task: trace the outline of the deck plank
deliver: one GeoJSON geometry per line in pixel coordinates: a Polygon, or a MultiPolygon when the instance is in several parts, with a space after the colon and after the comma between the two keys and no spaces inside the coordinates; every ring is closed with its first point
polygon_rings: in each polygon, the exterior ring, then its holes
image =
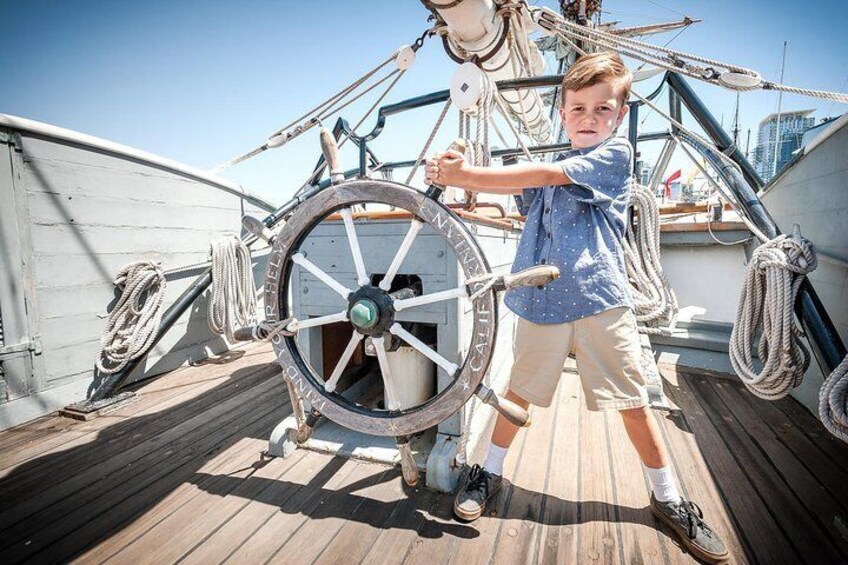
{"type": "MultiPolygon", "coordinates": [[[[200,395],[203,391],[215,389],[218,394],[233,394],[229,387],[237,387],[243,374],[256,374],[258,359],[264,359],[266,364],[273,362],[273,354],[267,350],[260,353],[247,354],[228,366],[208,366],[202,374],[192,368],[175,371],[173,375],[168,375],[167,384],[160,378],[144,384],[139,393],[139,399],[108,414],[86,422],[52,416],[45,419],[65,433],[39,437],[11,449],[0,451],[0,478],[8,474],[8,468],[60,447],[67,449],[90,442],[103,430],[108,428],[115,441],[110,444],[110,448],[121,445],[118,438],[131,436],[138,422],[135,418],[153,413],[159,413],[200,395]],[[124,426],[114,428],[113,423],[124,422],[124,426]]],[[[172,425],[166,418],[156,420],[160,430],[172,425]]],[[[87,460],[89,455],[75,451],[74,455],[78,459],[87,460]]],[[[69,457],[68,464],[73,464],[73,460],[69,457]]]]}
{"type": "MultiPolygon", "coordinates": [[[[90,454],[89,465],[67,470],[68,476],[54,476],[53,480],[43,486],[41,492],[31,493],[25,490],[9,503],[0,519],[0,529],[7,541],[13,535],[11,531],[22,528],[22,521],[33,520],[41,524],[75,511],[78,506],[100,495],[109,484],[120,484],[139,474],[147,464],[152,464],[190,447],[198,439],[218,431],[208,424],[216,418],[221,418],[221,423],[237,421],[239,416],[250,411],[250,404],[260,402],[282,386],[269,380],[266,373],[265,379],[256,381],[256,385],[243,393],[213,405],[162,433],[149,436],[142,434],[145,440],[132,442],[125,451],[114,457],[101,460],[96,447],[86,449],[90,454]],[[91,465],[91,461],[98,461],[98,465],[91,465]]],[[[63,459],[66,454],[60,453],[39,459],[37,467],[51,467],[56,460],[63,459]]],[[[20,476],[26,477],[31,467],[20,468],[20,476]]],[[[17,474],[6,478],[11,484],[17,482],[17,474]]],[[[111,440],[107,435],[102,442],[107,443],[111,440]]]]}
{"type": "Polygon", "coordinates": [[[399,503],[395,505],[387,519],[387,525],[370,545],[369,549],[361,561],[362,565],[396,565],[404,562],[413,545],[420,537],[422,529],[430,521],[436,505],[445,496],[420,487],[414,492],[405,491],[399,481],[395,481],[397,487],[401,490],[399,503]]]}
{"type": "MultiPolygon", "coordinates": [[[[829,534],[830,540],[838,551],[843,562],[848,562],[848,541],[843,538],[844,532],[836,525],[845,521],[845,506],[839,503],[796,455],[784,444],[764,421],[762,414],[775,409],[770,402],[758,399],[740,386],[727,383],[716,383],[713,387],[727,407],[732,411],[751,438],[757,445],[778,474],[784,478],[787,489],[792,492],[808,513],[809,518],[823,534],[829,534]]],[[[788,534],[792,536],[798,535],[796,528],[788,534]]]]}
{"type": "Polygon", "coordinates": [[[361,492],[364,500],[347,519],[342,519],[342,526],[313,563],[324,565],[332,565],[362,561],[369,552],[370,547],[384,528],[395,526],[387,521],[403,499],[402,478],[398,469],[391,469],[386,472],[381,481],[361,492]]]}
{"type": "MultiPolygon", "coordinates": [[[[698,416],[692,412],[697,408],[689,404],[690,400],[682,394],[676,377],[673,381],[666,381],[666,393],[671,400],[683,408],[683,412],[655,412],[654,416],[665,439],[672,465],[678,478],[683,496],[693,501],[701,507],[710,526],[718,533],[736,562],[742,564],[747,563],[744,542],[734,523],[720,491],[713,477],[713,461],[707,462],[705,458],[709,452],[710,442],[705,440],[703,447],[689,425],[698,416]]],[[[680,545],[667,526],[662,525],[663,539],[670,556],[681,551],[680,545]]]]}
{"type": "MultiPolygon", "coordinates": [[[[261,536],[267,525],[280,514],[291,508],[289,501],[298,497],[303,499],[309,496],[311,489],[332,486],[347,476],[356,467],[354,462],[300,450],[304,459],[275,480],[263,480],[263,489],[244,507],[184,558],[182,562],[186,564],[206,564],[232,558],[236,561],[248,554],[251,546],[256,547],[259,540],[254,538],[246,549],[244,545],[256,535],[261,536]]],[[[324,496],[312,497],[319,505],[328,493],[321,491],[324,496]]]]}
{"type": "MultiPolygon", "coordinates": [[[[284,460],[263,459],[261,453],[266,445],[263,440],[251,439],[229,449],[235,455],[228,464],[212,473],[200,472],[188,479],[196,495],[179,505],[173,503],[162,505],[160,520],[112,558],[113,563],[136,563],[142,561],[158,563],[173,563],[192,551],[207,538],[235,516],[272,481],[276,481],[293,466],[301,462],[305,455],[303,451],[296,452],[292,457],[284,460]]],[[[146,515],[156,513],[155,509],[146,515]]]]}
{"type": "Polygon", "coordinates": [[[539,537],[538,562],[543,563],[576,563],[576,526],[578,518],[577,510],[579,498],[579,452],[580,414],[583,403],[583,397],[579,379],[573,374],[564,374],[559,385],[557,415],[554,425],[554,441],[556,448],[552,450],[549,475],[545,490],[549,498],[546,504],[542,520],[543,524],[539,537]]]}
{"type": "MultiPolygon", "coordinates": [[[[533,464],[532,457],[524,457],[524,452],[531,427],[520,430],[509,448],[504,464],[504,483],[499,493],[491,499],[484,514],[470,526],[479,534],[456,544],[455,548],[450,548],[448,562],[442,559],[436,562],[446,562],[452,565],[465,565],[473,563],[489,563],[503,523],[503,517],[508,515],[515,488],[510,482],[512,477],[515,477],[522,464],[533,464]]],[[[420,553],[426,554],[442,547],[449,548],[451,540],[441,539],[439,544],[432,548],[426,548],[423,543],[415,549],[420,553]]],[[[452,519],[452,502],[441,516],[448,520],[452,519]]],[[[536,419],[538,408],[530,406],[531,418],[536,419]]],[[[410,559],[410,563],[427,563],[427,560],[410,559]]],[[[416,557],[414,552],[410,557],[416,557]]]]}
{"type": "Polygon", "coordinates": [[[606,420],[604,412],[589,411],[582,403],[580,413],[580,453],[579,484],[580,494],[578,508],[577,543],[577,563],[595,562],[607,565],[621,563],[619,548],[621,543],[615,524],[615,509],[611,503],[614,499],[612,483],[610,456],[606,438],[606,420]]]}
{"type": "MultiPolygon", "coordinates": [[[[303,545],[307,550],[311,547],[315,553],[321,552],[329,540],[325,534],[328,521],[340,515],[348,515],[363,497],[347,494],[348,489],[366,487],[377,482],[385,472],[384,467],[351,461],[339,460],[329,457],[323,457],[318,461],[325,466],[314,469],[317,473],[273,513],[268,521],[223,562],[228,563],[261,563],[271,560],[279,562],[302,563],[311,562],[302,558],[302,554],[285,547],[292,540],[296,546],[303,545]]],[[[277,487],[286,488],[286,480],[277,487]]]]}
{"type": "Polygon", "coordinates": [[[199,442],[195,456],[184,462],[178,467],[167,468],[165,473],[153,477],[149,483],[127,493],[119,490],[112,499],[99,504],[84,507],[69,520],[62,521],[46,532],[53,541],[36,554],[36,548],[26,547],[27,551],[9,553],[10,562],[17,562],[20,554],[24,559],[32,558],[39,562],[62,562],[74,557],[93,545],[123,528],[137,516],[146,512],[156,501],[160,500],[194,473],[197,468],[197,456],[205,452],[217,452],[245,437],[249,437],[269,431],[276,419],[275,414],[254,412],[246,416],[242,424],[232,427],[215,441],[199,442]]]}
{"type": "MultiPolygon", "coordinates": [[[[795,495],[781,475],[792,462],[788,459],[773,460],[772,455],[777,455],[775,442],[757,443],[756,439],[765,440],[766,435],[756,436],[759,419],[750,416],[746,408],[740,413],[727,406],[719,394],[721,383],[709,383],[699,376],[692,380],[692,386],[697,390],[709,417],[715,421],[737,419],[738,425],[727,426],[723,437],[733,453],[740,458],[744,457],[745,470],[752,487],[756,489],[790,542],[805,559],[815,563],[833,563],[843,561],[839,551],[795,495]],[[776,469],[776,464],[781,464],[781,473],[776,469]]],[[[799,477],[794,477],[796,486],[805,487],[798,482],[799,477]]],[[[747,406],[735,402],[736,407],[747,406]]]]}
{"type": "Polygon", "coordinates": [[[282,401],[270,395],[280,384],[269,382],[255,387],[247,394],[240,395],[208,410],[207,417],[197,417],[173,429],[172,433],[159,435],[137,446],[144,455],[122,464],[113,460],[104,462],[112,471],[103,475],[97,465],[38,496],[24,500],[10,511],[3,513],[4,523],[10,524],[3,533],[4,542],[15,544],[8,548],[10,555],[28,555],[68,534],[86,518],[92,519],[107,512],[124,497],[154,485],[160,479],[172,480],[170,474],[177,470],[192,466],[196,469],[203,456],[214,454],[221,445],[235,437],[240,427],[251,426],[255,421],[267,415],[271,426],[282,401]],[[26,537],[34,528],[41,530],[38,544],[26,537]],[[192,428],[188,433],[182,428],[192,428]]]}
{"type": "MultiPolygon", "coordinates": [[[[507,514],[501,518],[500,530],[492,559],[495,564],[532,563],[536,560],[535,554],[544,511],[546,495],[544,490],[550,470],[551,453],[559,447],[553,444],[553,428],[559,407],[558,397],[562,392],[558,390],[549,408],[533,407],[533,423],[526,431],[526,445],[534,447],[533,451],[525,450],[523,463],[514,477],[510,477],[513,490],[511,503],[507,514]]],[[[557,469],[552,472],[567,472],[567,470],[557,469]]]]}
{"type": "MultiPolygon", "coordinates": [[[[701,404],[696,390],[690,385],[688,376],[681,376],[678,380],[679,387],[672,398],[683,410],[682,417],[686,419],[688,430],[693,434],[698,447],[703,454],[703,460],[727,505],[735,529],[740,535],[745,547],[745,553],[753,563],[764,563],[803,562],[802,558],[788,540],[772,514],[763,511],[767,506],[757,491],[751,487],[750,479],[744,466],[740,466],[731,449],[724,440],[727,430],[723,420],[715,421],[709,417],[701,404]]],[[[711,524],[716,521],[711,512],[705,516],[711,524]]],[[[724,539],[728,532],[715,526],[724,539]]],[[[687,488],[695,483],[687,481],[687,488]]],[[[699,505],[704,503],[696,499],[699,505]]],[[[687,493],[694,498],[695,494],[687,493]]]]}
{"type": "Polygon", "coordinates": [[[684,559],[679,551],[670,551],[663,543],[660,531],[660,523],[651,513],[648,507],[650,500],[651,489],[642,469],[642,463],[628,436],[621,417],[615,413],[607,413],[606,421],[609,451],[611,460],[618,532],[620,540],[620,552],[623,563],[669,564],[690,563],[691,559],[684,559]]]}
{"type": "MultiPolygon", "coordinates": [[[[648,488],[637,457],[617,414],[587,412],[577,376],[565,374],[551,409],[533,409],[534,425],[520,433],[507,457],[505,477],[511,480],[486,514],[473,524],[458,523],[452,516],[452,496],[404,488],[399,470],[300,450],[289,459],[259,460],[271,429],[288,411],[284,386],[266,350],[226,365],[188,368],[139,387],[141,401],[114,412],[117,417],[70,423],[45,418],[0,435],[0,445],[31,456],[13,465],[0,487],[12,503],[0,507],[1,562],[39,561],[197,563],[222,562],[363,563],[583,563],[587,562],[688,564],[694,561],[647,511],[648,488]],[[88,435],[67,447],[68,432],[88,435]]],[[[829,439],[820,424],[791,398],[768,404],[749,395],[737,382],[681,373],[668,388],[669,397],[682,407],[682,414],[655,413],[683,491],[703,508],[707,518],[729,545],[734,563],[845,562],[846,554],[840,519],[848,513],[848,472],[841,464],[848,448],[829,439]]]]}

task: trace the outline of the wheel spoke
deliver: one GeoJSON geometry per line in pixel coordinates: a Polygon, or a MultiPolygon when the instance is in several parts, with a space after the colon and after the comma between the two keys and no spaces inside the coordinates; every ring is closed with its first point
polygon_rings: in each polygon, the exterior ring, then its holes
{"type": "Polygon", "coordinates": [[[354,330],[352,337],[341,356],[329,379],[325,382],[324,387],[327,392],[331,392],[334,391],[337,383],[357,347],[362,340],[364,336],[354,330]]]}
{"type": "Polygon", "coordinates": [[[347,235],[357,274],[358,280],[358,284],[361,286],[368,284],[370,280],[365,269],[363,257],[360,248],[355,228],[352,217],[350,208],[343,208],[340,212],[343,219],[345,228],[347,235]]]}
{"type": "Polygon", "coordinates": [[[310,327],[315,327],[337,322],[348,321],[347,311],[343,311],[338,313],[302,320],[293,319],[288,325],[286,329],[293,332],[310,327]]]}
{"type": "Polygon", "coordinates": [[[412,244],[420,231],[423,227],[424,223],[416,218],[413,218],[409,229],[399,249],[379,286],[382,290],[387,291],[391,288],[391,284],[393,279],[404,260],[412,244]]]}
{"type": "Polygon", "coordinates": [[[418,339],[406,330],[398,323],[394,323],[389,329],[391,333],[398,336],[419,352],[442,368],[452,377],[457,373],[458,366],[451,362],[418,339]]]}
{"type": "Polygon", "coordinates": [[[298,253],[292,256],[292,261],[298,265],[308,270],[326,284],[332,289],[346,299],[353,292],[331,277],[325,272],[310,261],[301,253],[298,253]]]}
{"type": "Polygon", "coordinates": [[[468,297],[468,292],[466,286],[456,288],[406,299],[395,300],[393,304],[395,311],[400,311],[409,308],[457,298],[468,297]]]}
{"type": "Polygon", "coordinates": [[[378,359],[384,385],[385,406],[390,410],[396,410],[400,408],[398,397],[394,389],[393,379],[388,361],[386,349],[385,337],[371,337],[374,344],[378,359]]]}

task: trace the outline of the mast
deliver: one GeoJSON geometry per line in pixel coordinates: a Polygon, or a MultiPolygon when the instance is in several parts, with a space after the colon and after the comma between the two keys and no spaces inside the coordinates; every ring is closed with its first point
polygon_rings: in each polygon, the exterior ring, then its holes
{"type": "Polygon", "coordinates": [[[741,93],[737,92],[735,109],[733,127],[732,134],[733,132],[733,144],[738,146],[738,135],[740,130],[739,125],[739,112],[740,98],[740,94],[741,93]]]}
{"type": "MultiPolygon", "coordinates": [[[[769,177],[776,175],[777,171],[777,165],[780,146],[780,132],[779,132],[781,113],[782,95],[782,91],[779,90],[777,114],[775,128],[775,137],[774,154],[772,168],[772,173],[769,177]]],[[[781,66],[780,83],[782,84],[784,80],[785,63],[787,47],[787,41],[784,41],[783,46],[782,62],[781,66]]]]}
{"type": "Polygon", "coordinates": [[[749,127],[747,131],[747,136],[745,152],[745,155],[746,161],[749,157],[750,140],[751,134],[751,130],[749,127]]]}

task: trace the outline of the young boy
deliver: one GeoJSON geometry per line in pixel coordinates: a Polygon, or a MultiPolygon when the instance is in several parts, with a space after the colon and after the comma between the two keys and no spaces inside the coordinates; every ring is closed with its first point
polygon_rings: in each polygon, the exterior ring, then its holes
{"type": "MultiPolygon", "coordinates": [[[[521,194],[523,189],[535,188],[525,195],[534,195],[512,271],[543,263],[558,266],[561,278],[543,287],[517,289],[507,293],[505,304],[519,316],[514,346],[515,357],[507,398],[521,405],[550,406],[567,355],[574,352],[589,410],[618,410],[628,435],[645,467],[652,489],[650,510],[673,529],[694,555],[710,562],[721,562],[729,556],[724,544],[704,522],[699,508],[680,496],[656,422],[648,413],[646,392],[640,366],[640,346],[622,249],[630,192],[633,152],[628,140],[611,136],[626,115],[632,76],[617,54],[601,53],[583,56],[571,67],[563,81],[560,116],[573,148],[561,155],[557,163],[532,163],[496,169],[470,166],[458,152],[435,155],[426,165],[426,182],[497,194],[521,194]]],[[[484,467],[473,466],[467,483],[456,496],[454,508],[458,518],[475,520],[501,485],[504,459],[518,428],[499,415],[495,426],[484,467]]]]}

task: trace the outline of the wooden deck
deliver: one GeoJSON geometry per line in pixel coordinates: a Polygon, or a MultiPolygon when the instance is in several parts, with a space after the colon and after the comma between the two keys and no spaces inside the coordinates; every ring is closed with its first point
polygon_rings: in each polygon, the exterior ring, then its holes
{"type": "MultiPolygon", "coordinates": [[[[576,377],[565,374],[553,407],[533,412],[534,424],[518,436],[505,467],[512,484],[502,492],[490,513],[471,525],[451,519],[451,496],[403,489],[399,470],[299,450],[287,460],[262,457],[271,428],[290,411],[273,355],[264,347],[252,347],[243,357],[222,365],[209,365],[176,371],[139,389],[139,401],[86,423],[51,416],[0,434],[0,563],[26,562],[145,563],[459,563],[693,563],[647,510],[648,488],[618,415],[586,412],[576,377]]],[[[734,381],[666,372],[670,397],[684,409],[678,416],[656,413],[685,493],[695,500],[729,545],[736,563],[846,563],[848,554],[848,447],[829,436],[811,415],[791,399],[773,403],[757,400],[734,381]]]]}

